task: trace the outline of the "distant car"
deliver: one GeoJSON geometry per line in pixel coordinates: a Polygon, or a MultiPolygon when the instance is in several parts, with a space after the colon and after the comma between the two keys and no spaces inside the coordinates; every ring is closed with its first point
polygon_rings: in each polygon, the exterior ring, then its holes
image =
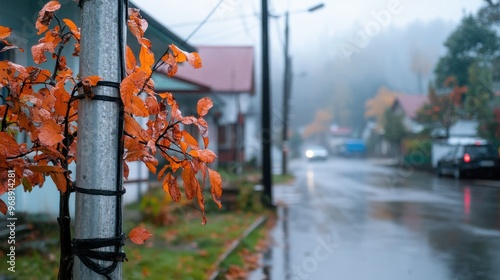
{"type": "Polygon", "coordinates": [[[312,147],[308,147],[305,152],[305,156],[310,160],[327,160],[328,156],[328,152],[325,147],[319,146],[310,146],[312,147]]]}
{"type": "Polygon", "coordinates": [[[351,139],[346,141],[341,145],[337,147],[337,152],[340,156],[347,157],[365,157],[366,155],[366,146],[363,140],[357,139],[351,139]]]}
{"type": "Polygon", "coordinates": [[[445,175],[451,175],[458,179],[466,176],[481,175],[486,175],[493,176],[497,175],[500,168],[499,151],[495,146],[487,144],[468,144],[466,145],[457,145],[452,149],[438,161],[436,172],[438,176],[445,175]]]}

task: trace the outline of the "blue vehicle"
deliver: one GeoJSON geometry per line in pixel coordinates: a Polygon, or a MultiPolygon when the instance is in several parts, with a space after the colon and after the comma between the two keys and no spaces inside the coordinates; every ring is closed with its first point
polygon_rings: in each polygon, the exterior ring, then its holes
{"type": "Polygon", "coordinates": [[[366,155],[366,146],[363,140],[357,139],[350,139],[352,140],[347,140],[340,146],[338,151],[339,155],[346,157],[365,157],[366,155]]]}

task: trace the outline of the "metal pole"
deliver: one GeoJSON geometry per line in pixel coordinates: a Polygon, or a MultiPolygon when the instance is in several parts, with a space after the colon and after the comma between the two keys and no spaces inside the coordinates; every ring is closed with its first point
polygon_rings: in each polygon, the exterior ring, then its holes
{"type": "Polygon", "coordinates": [[[290,73],[289,64],[290,60],[289,55],[289,15],[288,10],[285,15],[285,35],[284,56],[285,62],[284,69],[283,92],[283,120],[282,143],[282,175],[286,175],[288,172],[287,166],[288,160],[288,115],[289,89],[290,73]]]}
{"type": "Polygon", "coordinates": [[[272,139],[270,110],[271,106],[270,91],[269,55],[268,19],[269,14],[268,11],[268,0],[262,0],[262,117],[261,121],[262,135],[262,171],[263,175],[262,179],[264,188],[263,197],[264,203],[270,207],[272,204],[272,188],[271,159],[271,143],[272,139]]]}
{"type": "MultiPolygon", "coordinates": [[[[119,103],[84,99],[79,102],[78,143],[78,163],[76,173],[76,180],[78,188],[116,191],[117,185],[121,183],[121,164],[117,164],[122,157],[119,147],[120,132],[119,121],[120,108],[119,103]]],[[[81,36],[80,69],[81,77],[97,75],[106,81],[115,82],[121,82],[121,69],[120,56],[122,52],[119,47],[124,45],[119,39],[125,40],[124,29],[125,10],[123,0],[87,0],[82,2],[81,19],[81,36]]],[[[100,238],[116,237],[116,227],[121,225],[122,221],[116,219],[121,200],[114,196],[106,196],[77,193],[76,198],[75,233],[75,239],[100,238]]],[[[78,257],[74,259],[74,279],[103,279],[103,276],[97,274],[85,266],[78,257]]],[[[103,95],[113,97],[119,97],[119,90],[111,87],[95,87],[92,92],[96,95],[103,95]]],[[[121,279],[121,262],[109,276],[113,279],[121,279]]],[[[107,251],[113,251],[115,247],[106,247],[98,250],[107,251]]],[[[108,266],[110,262],[98,261],[100,265],[108,266]]]]}

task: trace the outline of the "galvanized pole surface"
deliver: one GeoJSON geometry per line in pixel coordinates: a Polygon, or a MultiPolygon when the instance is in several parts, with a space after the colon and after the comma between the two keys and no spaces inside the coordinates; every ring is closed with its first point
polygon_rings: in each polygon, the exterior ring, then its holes
{"type": "Polygon", "coordinates": [[[271,162],[272,164],[271,151],[272,136],[271,125],[271,117],[270,110],[271,106],[270,91],[269,53],[268,19],[269,15],[268,10],[268,0],[262,0],[262,120],[261,127],[262,131],[261,135],[262,147],[262,181],[264,188],[264,195],[263,200],[266,205],[271,206],[272,204],[272,185],[271,162]]]}
{"type": "MultiPolygon", "coordinates": [[[[80,100],[79,105],[78,140],[78,163],[76,173],[76,180],[78,188],[114,191],[121,180],[117,175],[120,171],[116,161],[121,157],[118,144],[119,138],[119,132],[118,117],[120,112],[118,103],[98,100],[80,100]]],[[[120,0],[84,0],[81,12],[81,28],[80,77],[97,75],[106,81],[115,82],[121,82],[120,47],[119,38],[125,39],[124,35],[120,36],[118,31],[123,30],[124,18],[124,9],[119,13],[119,7],[124,8],[120,0]]],[[[115,229],[116,223],[122,223],[116,220],[117,200],[115,196],[105,196],[76,193],[75,239],[116,237],[115,229]]],[[[79,258],[75,255],[74,272],[74,279],[104,279],[104,277],[92,271],[83,264],[79,258]]],[[[95,87],[92,92],[96,95],[103,95],[113,97],[119,97],[119,90],[111,87],[95,87]]],[[[113,279],[121,279],[121,262],[109,276],[113,279]]],[[[115,247],[104,247],[102,251],[113,251],[115,247]]],[[[101,262],[99,263],[108,266],[110,262],[101,262]]]]}
{"type": "Polygon", "coordinates": [[[284,52],[285,64],[284,69],[283,92],[283,120],[282,143],[282,175],[286,175],[288,172],[288,121],[289,101],[290,93],[289,95],[290,85],[290,69],[289,46],[289,15],[288,10],[285,15],[285,37],[284,52]]]}

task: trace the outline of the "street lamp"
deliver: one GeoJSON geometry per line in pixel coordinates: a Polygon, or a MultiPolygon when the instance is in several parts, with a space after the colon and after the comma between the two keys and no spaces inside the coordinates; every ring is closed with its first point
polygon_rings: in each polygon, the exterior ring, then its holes
{"type": "MultiPolygon", "coordinates": [[[[282,174],[285,175],[288,173],[287,167],[288,159],[288,125],[289,105],[291,82],[291,58],[289,55],[289,14],[288,10],[285,14],[285,39],[284,52],[285,64],[284,68],[283,103],[283,120],[282,143],[282,174]]],[[[299,12],[314,12],[324,7],[324,3],[320,3],[306,10],[299,12]]]]}

